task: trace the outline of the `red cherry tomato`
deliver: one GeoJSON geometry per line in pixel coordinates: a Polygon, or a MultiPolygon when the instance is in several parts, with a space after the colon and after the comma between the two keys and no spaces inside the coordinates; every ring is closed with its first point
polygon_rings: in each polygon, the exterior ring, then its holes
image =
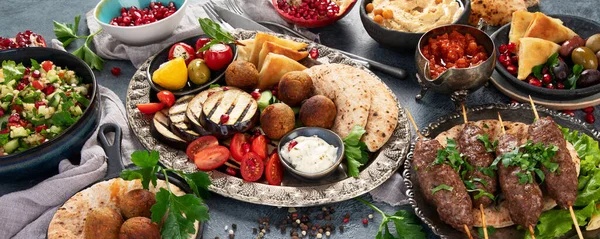
{"type": "Polygon", "coordinates": [[[194,159],[195,154],[204,149],[210,147],[219,145],[219,143],[216,137],[209,135],[208,136],[204,136],[200,137],[193,141],[187,146],[186,153],[188,157],[190,160],[194,160],[195,158],[194,159]]]}
{"type": "Polygon", "coordinates": [[[204,37],[203,38],[199,38],[196,42],[195,46],[196,54],[196,58],[204,58],[204,51],[200,51],[201,48],[205,45],[211,41],[212,41],[212,38],[208,38],[204,37]]]}
{"type": "Polygon", "coordinates": [[[35,80],[31,83],[33,87],[39,90],[43,90],[44,88],[40,81],[36,80],[35,80]]]}
{"type": "Polygon", "coordinates": [[[264,171],[264,161],[256,154],[252,152],[248,152],[242,159],[240,168],[241,174],[243,179],[247,181],[252,182],[259,180],[261,178],[264,171]]]}
{"type": "Polygon", "coordinates": [[[175,44],[170,48],[168,56],[168,59],[171,60],[175,58],[180,57],[184,59],[186,63],[186,65],[190,63],[194,58],[195,60],[195,52],[193,48],[187,44],[182,42],[180,42],[175,44]]]}
{"type": "Polygon", "coordinates": [[[173,93],[169,91],[165,90],[164,90],[157,93],[157,97],[160,102],[164,104],[168,107],[171,107],[175,102],[175,97],[173,93]]]}
{"type": "Polygon", "coordinates": [[[198,168],[203,171],[209,171],[217,168],[224,164],[229,158],[230,154],[229,150],[223,146],[214,146],[206,148],[201,150],[194,155],[194,162],[198,168]]]}
{"type": "Polygon", "coordinates": [[[138,109],[141,113],[148,114],[152,114],[163,109],[164,108],[164,104],[162,103],[147,103],[145,104],[138,104],[136,105],[138,109]]]}
{"type": "Polygon", "coordinates": [[[269,158],[266,164],[265,169],[265,176],[268,182],[268,184],[273,185],[281,185],[283,174],[283,170],[279,157],[277,153],[273,153],[269,158]]]}
{"type": "Polygon", "coordinates": [[[207,65],[209,69],[216,71],[224,69],[233,59],[233,54],[232,50],[230,46],[225,44],[213,44],[204,54],[204,58],[207,65]]]}
{"type": "Polygon", "coordinates": [[[41,64],[42,68],[47,72],[51,70],[53,66],[53,63],[50,61],[43,61],[41,64]]]}
{"type": "Polygon", "coordinates": [[[231,155],[236,162],[241,162],[243,156],[248,152],[244,150],[243,144],[250,144],[250,139],[248,135],[241,133],[236,133],[233,137],[231,141],[230,147],[231,155]]]}
{"type": "Polygon", "coordinates": [[[267,159],[267,140],[265,136],[263,135],[259,135],[253,139],[252,144],[251,151],[255,153],[264,160],[267,159]]]}

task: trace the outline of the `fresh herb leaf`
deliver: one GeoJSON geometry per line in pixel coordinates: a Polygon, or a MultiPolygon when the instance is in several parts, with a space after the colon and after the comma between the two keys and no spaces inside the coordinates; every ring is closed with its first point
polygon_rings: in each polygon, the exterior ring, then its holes
{"type": "Polygon", "coordinates": [[[34,59],[29,60],[31,61],[31,68],[32,72],[33,70],[37,70],[41,69],[41,67],[39,63],[34,59]]]}
{"type": "MultiPolygon", "coordinates": [[[[558,238],[572,229],[573,225],[572,219],[568,210],[560,209],[554,209],[543,212],[539,218],[539,222],[535,228],[535,238],[545,239],[558,238]]],[[[579,226],[582,226],[586,225],[591,217],[600,213],[596,207],[596,203],[593,201],[583,208],[578,210],[574,210],[579,226]]],[[[528,231],[525,238],[531,238],[528,231]]]]}
{"type": "Polygon", "coordinates": [[[16,64],[16,62],[11,60],[6,60],[2,62],[2,69],[4,78],[6,83],[12,80],[20,81],[24,74],[26,68],[24,67],[22,63],[16,64]]]}
{"type": "MultiPolygon", "coordinates": [[[[555,66],[558,65],[558,53],[555,53],[549,57],[545,63],[537,66],[535,66],[532,68],[532,72],[537,79],[542,80],[543,76],[542,72],[544,67],[550,69],[555,66]]],[[[551,70],[549,71],[552,77],[554,77],[553,73],[551,70]]]]}
{"type": "Polygon", "coordinates": [[[194,227],[194,221],[208,221],[209,219],[208,209],[202,205],[203,201],[194,195],[188,194],[181,196],[177,196],[162,187],[156,195],[156,204],[151,209],[151,221],[160,224],[165,214],[166,214],[166,219],[162,228],[161,233],[162,238],[188,238],[190,234],[194,234],[196,231],[194,227]]]}
{"type": "Polygon", "coordinates": [[[67,127],[75,123],[76,119],[72,117],[68,111],[62,111],[54,113],[50,119],[52,123],[53,124],[59,126],[67,126],[67,127]]]}
{"type": "Polygon", "coordinates": [[[345,148],[345,156],[347,163],[348,171],[348,175],[354,177],[359,177],[359,167],[363,165],[368,162],[368,158],[367,147],[365,143],[359,140],[366,131],[362,126],[356,125],[352,129],[346,138],[343,140],[345,148]]]}
{"type": "Polygon", "coordinates": [[[102,28],[92,34],[87,36],[77,36],[77,29],[79,25],[80,17],[79,15],[74,18],[75,23],[73,24],[57,23],[59,22],[54,21],[54,31],[56,36],[58,40],[62,42],[64,47],[68,46],[72,42],[77,39],[84,38],[86,39],[83,45],[79,48],[75,50],[72,54],[83,60],[93,69],[102,70],[103,66],[104,60],[97,55],[89,48],[89,44],[95,35],[102,31],[102,28]]]}
{"type": "Polygon", "coordinates": [[[206,199],[210,198],[210,194],[207,189],[210,184],[211,184],[210,179],[207,173],[203,172],[197,172],[189,174],[185,174],[183,171],[170,169],[170,171],[175,173],[185,180],[188,185],[196,195],[202,198],[206,199]]]}
{"type": "Polygon", "coordinates": [[[540,64],[542,65],[535,66],[532,68],[532,72],[537,79],[541,80],[543,78],[542,71],[544,67],[545,64],[540,64]]]}
{"type": "Polygon", "coordinates": [[[572,90],[576,88],[576,84],[583,70],[583,66],[579,64],[575,64],[573,67],[572,72],[568,79],[566,81],[566,86],[570,89],[572,90]]]}
{"type": "Polygon", "coordinates": [[[88,36],[87,37],[85,42],[79,49],[75,50],[72,54],[78,57],[83,60],[93,69],[102,70],[103,66],[104,60],[97,55],[90,49],[88,45],[95,35],[99,33],[103,29],[99,29],[99,30],[92,34],[88,36]]]}
{"type": "Polygon", "coordinates": [[[453,189],[454,188],[450,186],[445,184],[440,184],[442,185],[439,185],[432,189],[431,192],[432,195],[441,190],[443,190],[452,191],[453,189]]]}
{"type": "Polygon", "coordinates": [[[386,214],[381,210],[372,204],[365,200],[357,197],[355,199],[370,207],[375,211],[382,215],[383,218],[381,223],[377,234],[375,238],[378,239],[394,239],[398,238],[403,239],[418,239],[427,238],[414,214],[404,210],[398,210],[395,214],[391,215],[386,214]],[[391,220],[394,224],[397,235],[394,235],[390,232],[388,224],[391,220]]]}
{"type": "Polygon", "coordinates": [[[77,39],[82,37],[78,36],[77,34],[77,30],[79,25],[80,19],[80,15],[77,15],[74,20],[74,24],[69,24],[61,23],[54,21],[53,20],[54,28],[54,32],[58,40],[63,43],[63,47],[67,47],[70,43],[77,39]]]}
{"type": "Polygon", "coordinates": [[[91,102],[90,101],[90,100],[84,97],[78,93],[74,92],[70,94],[75,100],[85,107],[88,107],[91,102]]]}
{"type": "Polygon", "coordinates": [[[141,168],[155,167],[154,166],[158,164],[159,158],[159,152],[154,150],[149,152],[147,151],[136,151],[132,153],[131,158],[132,162],[137,166],[141,168]]]}
{"type": "Polygon", "coordinates": [[[210,83],[209,88],[213,88],[220,87],[222,86],[219,84],[211,84],[210,83]]]}
{"type": "MultiPolygon", "coordinates": [[[[494,234],[495,234],[496,230],[496,228],[492,226],[487,226],[487,231],[489,236],[490,236],[494,234]]],[[[482,227],[478,227],[477,230],[478,234],[480,238],[484,238],[485,236],[484,231],[482,227]]]]}
{"type": "Polygon", "coordinates": [[[483,143],[484,143],[484,147],[485,147],[487,152],[495,152],[498,142],[496,139],[494,142],[490,142],[489,140],[489,136],[486,134],[482,134],[484,135],[477,135],[477,139],[483,143]]]}
{"type": "Polygon", "coordinates": [[[0,134],[0,145],[5,145],[10,141],[9,137],[9,133],[4,133],[6,134],[0,134]]]}
{"type": "Polygon", "coordinates": [[[197,51],[201,52],[209,49],[212,45],[220,43],[230,44],[234,43],[238,45],[244,45],[239,42],[228,32],[222,29],[218,24],[207,18],[200,18],[198,19],[201,28],[206,35],[210,36],[213,40],[202,47],[202,48],[197,51]]]}

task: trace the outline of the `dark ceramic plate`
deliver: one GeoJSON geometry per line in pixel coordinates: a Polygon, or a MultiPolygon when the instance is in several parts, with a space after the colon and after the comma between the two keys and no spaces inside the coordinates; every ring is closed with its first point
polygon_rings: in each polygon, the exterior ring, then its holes
{"type": "MultiPolygon", "coordinates": [[[[414,148],[414,142],[404,163],[404,169],[402,173],[407,190],[406,194],[409,196],[409,202],[415,210],[416,215],[422,219],[432,230],[435,234],[445,238],[466,238],[465,234],[454,229],[440,220],[435,207],[427,204],[417,180],[415,176],[415,172],[412,168],[412,163],[414,148]]],[[[527,104],[512,104],[508,105],[496,104],[478,106],[468,109],[468,117],[470,121],[476,121],[486,119],[497,119],[497,113],[501,114],[503,120],[508,121],[521,122],[529,124],[533,122],[534,116],[531,107],[527,104]]],[[[570,116],[538,106],[537,109],[540,117],[552,116],[556,123],[564,127],[584,133],[592,137],[597,141],[600,141],[600,133],[592,126],[570,116]]],[[[462,115],[458,112],[441,117],[441,118],[430,124],[423,130],[422,134],[426,137],[434,138],[441,133],[455,126],[463,123],[462,115]]],[[[512,226],[505,228],[498,229],[488,238],[524,238],[524,230],[517,230],[516,226],[512,226]]],[[[584,238],[598,238],[600,235],[600,230],[593,231],[584,231],[584,238]]],[[[562,238],[571,238],[576,232],[572,231],[562,238]]]]}
{"type": "MultiPolygon", "coordinates": [[[[398,49],[415,49],[421,37],[425,32],[417,33],[397,31],[398,30],[391,30],[383,27],[377,23],[367,15],[365,8],[367,4],[372,2],[374,0],[362,0],[359,11],[361,20],[364,27],[368,34],[377,42],[385,46],[398,49]]],[[[463,12],[457,20],[452,24],[468,24],[471,8],[470,0],[457,0],[464,8],[463,12]]]]}
{"type": "Polygon", "coordinates": [[[12,60],[18,63],[21,62],[26,66],[30,66],[30,59],[34,59],[40,63],[45,60],[51,60],[58,66],[67,67],[82,79],[83,83],[91,84],[91,102],[79,120],[53,139],[40,145],[21,152],[15,153],[0,157],[0,181],[35,177],[41,173],[48,172],[52,170],[56,171],[59,161],[68,158],[75,156],[80,150],[87,138],[89,138],[98,125],[101,108],[100,103],[97,99],[97,85],[96,80],[92,71],[84,61],[66,52],[50,48],[30,47],[0,51],[0,62],[6,60],[12,60]]]}
{"type": "MultiPolygon", "coordinates": [[[[183,89],[177,90],[170,90],[173,94],[177,96],[181,96],[199,92],[202,90],[208,88],[212,84],[220,80],[224,75],[225,69],[218,71],[211,71],[211,77],[206,83],[199,85],[193,84],[189,79],[183,89]]],[[[157,92],[161,91],[165,89],[158,85],[153,83],[152,76],[153,72],[157,70],[160,66],[162,64],[168,61],[168,57],[169,51],[172,45],[169,46],[160,51],[151,61],[149,66],[146,71],[148,76],[147,78],[149,83],[153,90],[157,92]]],[[[193,47],[195,46],[197,39],[204,37],[209,37],[206,35],[202,35],[189,38],[179,42],[183,42],[193,47]]],[[[235,44],[229,44],[234,54],[233,59],[236,59],[237,55],[237,49],[235,44]]]]}
{"type": "MultiPolygon", "coordinates": [[[[541,98],[554,99],[570,99],[581,98],[595,94],[600,92],[600,84],[595,85],[590,87],[571,90],[548,89],[543,87],[539,87],[533,86],[524,81],[519,80],[514,76],[510,74],[502,64],[496,64],[496,69],[512,84],[516,87],[523,89],[526,93],[537,96],[541,98]]],[[[548,15],[552,17],[558,18],[563,21],[565,26],[571,29],[585,39],[595,34],[600,33],[600,23],[577,16],[563,15],[548,15]]],[[[492,35],[493,42],[498,47],[502,44],[508,44],[508,36],[510,29],[510,23],[502,27],[492,35]]]]}

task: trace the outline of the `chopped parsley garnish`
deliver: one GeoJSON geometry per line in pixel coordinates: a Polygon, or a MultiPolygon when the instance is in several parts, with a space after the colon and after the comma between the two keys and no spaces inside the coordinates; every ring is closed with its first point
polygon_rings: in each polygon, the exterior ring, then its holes
{"type": "Polygon", "coordinates": [[[450,186],[445,184],[442,184],[437,186],[431,190],[431,194],[434,194],[439,191],[442,190],[452,191],[453,189],[454,188],[450,186]]]}
{"type": "Polygon", "coordinates": [[[490,142],[489,140],[489,136],[486,134],[482,134],[484,135],[477,135],[477,139],[483,143],[486,149],[486,151],[491,153],[495,152],[498,142],[496,139],[494,142],[490,142]]]}
{"type": "Polygon", "coordinates": [[[511,151],[500,156],[495,159],[491,166],[493,168],[497,168],[497,164],[501,161],[505,167],[512,166],[519,166],[523,172],[518,173],[519,183],[523,184],[528,183],[533,183],[533,172],[537,175],[539,179],[543,182],[545,178],[544,172],[540,169],[542,165],[547,168],[551,172],[556,172],[559,165],[551,160],[556,154],[558,150],[558,146],[550,146],[546,147],[543,143],[534,143],[529,139],[526,144],[517,147],[511,151]]]}

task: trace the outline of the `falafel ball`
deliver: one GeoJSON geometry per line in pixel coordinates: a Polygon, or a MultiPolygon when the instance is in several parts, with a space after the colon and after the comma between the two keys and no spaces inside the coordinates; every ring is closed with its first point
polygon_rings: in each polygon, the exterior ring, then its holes
{"type": "Polygon", "coordinates": [[[119,231],[123,223],[123,219],[119,213],[114,209],[107,207],[93,208],[87,215],[85,220],[84,229],[84,238],[88,239],[119,239],[119,231]]]}
{"type": "Polygon", "coordinates": [[[300,109],[299,116],[300,120],[305,126],[326,128],[330,128],[332,127],[337,114],[337,109],[333,101],[327,97],[322,95],[315,95],[304,102],[300,109]]]}
{"type": "Polygon", "coordinates": [[[282,76],[278,86],[278,98],[283,102],[291,106],[295,106],[300,104],[303,100],[307,99],[310,95],[312,90],[313,84],[311,77],[305,72],[301,71],[293,71],[289,72],[282,76]]]}
{"type": "Polygon", "coordinates": [[[288,105],[281,103],[275,103],[265,108],[261,114],[260,121],[262,129],[267,137],[275,140],[279,139],[289,132],[294,129],[295,123],[295,115],[292,109],[288,105]]]}
{"type": "Polygon", "coordinates": [[[126,218],[141,217],[145,217],[150,218],[151,214],[150,209],[156,202],[155,198],[155,194],[147,190],[141,189],[134,189],[124,194],[120,199],[119,207],[122,215],[126,218]]]}
{"type": "Polygon", "coordinates": [[[120,228],[119,235],[119,239],[161,239],[160,231],[158,225],[152,222],[149,218],[143,217],[133,217],[124,222],[120,228]]]}
{"type": "Polygon", "coordinates": [[[249,91],[254,89],[258,83],[258,79],[259,73],[255,66],[251,63],[246,61],[236,60],[231,63],[227,68],[225,72],[225,80],[227,85],[249,91]]]}

